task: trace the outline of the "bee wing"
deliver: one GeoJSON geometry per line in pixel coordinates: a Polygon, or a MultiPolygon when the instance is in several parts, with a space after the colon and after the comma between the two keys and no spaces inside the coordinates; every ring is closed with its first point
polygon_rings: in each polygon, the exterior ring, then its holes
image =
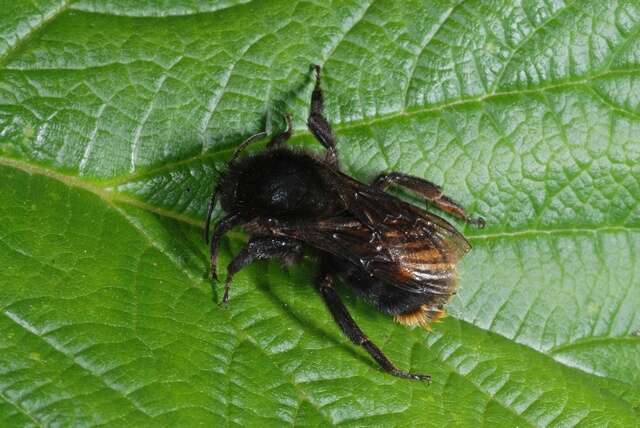
{"type": "Polygon", "coordinates": [[[467,241],[450,241],[447,235],[426,227],[399,229],[397,224],[391,224],[383,231],[374,230],[353,216],[341,216],[312,221],[272,224],[270,229],[277,234],[301,240],[312,246],[349,261],[374,277],[384,280],[388,284],[413,293],[451,295],[455,289],[455,261],[458,257],[447,250],[453,245],[457,251],[467,251],[460,246],[467,241]]]}
{"type": "Polygon", "coordinates": [[[410,245],[418,245],[417,242],[424,242],[424,245],[430,245],[442,252],[448,262],[455,263],[472,248],[467,240],[448,222],[442,218],[419,208],[383,191],[364,184],[340,172],[332,174],[336,183],[334,187],[349,212],[367,226],[381,234],[393,235],[401,234],[406,243],[415,242],[410,245]]]}

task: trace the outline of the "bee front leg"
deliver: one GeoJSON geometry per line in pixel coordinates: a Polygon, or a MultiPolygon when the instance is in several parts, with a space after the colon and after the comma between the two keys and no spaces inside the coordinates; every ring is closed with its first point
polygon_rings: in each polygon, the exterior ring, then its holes
{"type": "Polygon", "coordinates": [[[422,196],[442,210],[462,219],[469,223],[474,224],[480,227],[484,227],[485,223],[484,219],[480,217],[474,218],[470,217],[462,206],[457,202],[444,194],[441,188],[435,184],[421,178],[412,176],[397,172],[393,172],[388,174],[380,174],[371,185],[385,191],[392,184],[406,188],[422,196]]]}
{"type": "Polygon", "coordinates": [[[280,133],[275,135],[267,145],[266,147],[269,149],[279,146],[288,140],[291,136],[293,131],[292,128],[292,119],[290,113],[285,113],[284,117],[286,124],[286,129],[280,133]]]}
{"type": "Polygon", "coordinates": [[[431,380],[431,376],[423,374],[416,374],[403,371],[397,368],[384,354],[364,333],[355,322],[342,302],[333,287],[333,279],[330,273],[325,270],[321,275],[317,283],[317,288],[332,316],[343,332],[354,344],[363,346],[375,361],[387,372],[398,377],[414,380],[421,380],[429,382],[431,380]]]}
{"type": "Polygon", "coordinates": [[[300,260],[303,254],[303,248],[302,243],[293,239],[282,237],[259,237],[251,239],[247,245],[241,250],[227,267],[227,274],[222,302],[223,304],[228,302],[230,285],[233,277],[239,270],[256,260],[276,258],[282,260],[286,265],[290,265],[300,260]]]}
{"type": "Polygon", "coordinates": [[[212,279],[217,279],[216,270],[216,266],[218,251],[218,243],[222,236],[234,227],[239,225],[243,222],[238,214],[229,214],[222,218],[217,224],[211,237],[210,246],[210,272],[212,279]]]}
{"type": "Polygon", "coordinates": [[[220,191],[219,184],[216,184],[213,190],[210,198],[208,204],[207,213],[205,222],[204,233],[203,231],[205,243],[209,244],[209,236],[211,220],[213,211],[216,201],[217,196],[220,191]]]}

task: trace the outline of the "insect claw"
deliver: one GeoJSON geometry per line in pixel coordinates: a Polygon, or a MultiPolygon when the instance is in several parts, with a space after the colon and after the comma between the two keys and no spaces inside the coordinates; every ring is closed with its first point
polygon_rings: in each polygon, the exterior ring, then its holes
{"type": "Polygon", "coordinates": [[[470,221],[468,222],[477,226],[481,229],[485,227],[486,223],[484,219],[482,217],[478,217],[476,218],[468,220],[470,221]]]}
{"type": "Polygon", "coordinates": [[[283,114],[283,117],[286,123],[286,127],[287,125],[285,132],[290,132],[292,129],[292,115],[288,112],[287,112],[283,114]]]}
{"type": "Polygon", "coordinates": [[[225,284],[224,292],[222,300],[221,304],[226,305],[229,299],[229,293],[230,285],[228,280],[225,284]]]}
{"type": "Polygon", "coordinates": [[[399,370],[396,371],[392,373],[395,375],[406,379],[424,381],[430,384],[431,382],[431,377],[430,375],[422,374],[417,374],[406,372],[399,370]]]}
{"type": "Polygon", "coordinates": [[[427,382],[429,384],[431,383],[431,379],[432,379],[430,375],[417,374],[413,376],[417,377],[416,378],[416,380],[419,380],[427,382]]]}
{"type": "Polygon", "coordinates": [[[466,223],[474,225],[481,229],[485,227],[486,223],[485,220],[481,217],[477,217],[473,218],[465,215],[464,219],[466,223]]]}
{"type": "Polygon", "coordinates": [[[228,285],[225,285],[224,293],[222,298],[220,302],[218,304],[219,307],[226,308],[228,304],[229,298],[229,289],[228,285]]]}

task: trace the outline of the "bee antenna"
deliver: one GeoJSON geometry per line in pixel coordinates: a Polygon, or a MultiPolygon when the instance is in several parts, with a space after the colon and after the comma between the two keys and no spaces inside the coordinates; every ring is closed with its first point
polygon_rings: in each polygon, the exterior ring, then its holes
{"type": "Polygon", "coordinates": [[[253,142],[258,139],[263,137],[267,134],[265,130],[255,134],[251,136],[245,140],[237,147],[232,156],[229,162],[233,162],[246,147],[253,142]]]}

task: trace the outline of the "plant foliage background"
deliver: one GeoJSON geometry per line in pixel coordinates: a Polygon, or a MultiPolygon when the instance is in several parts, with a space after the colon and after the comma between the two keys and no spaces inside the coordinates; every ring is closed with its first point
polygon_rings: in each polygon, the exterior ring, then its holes
{"type": "MultiPolygon", "coordinates": [[[[161,424],[274,425],[300,424],[468,426],[638,426],[640,407],[640,7],[639,1],[335,1],[55,0],[1,1],[0,11],[0,426],[161,424]],[[464,228],[474,248],[460,266],[460,292],[449,307],[450,317],[431,332],[404,329],[345,293],[356,320],[400,367],[433,374],[431,386],[389,377],[340,334],[311,285],[315,266],[311,258],[286,272],[275,263],[260,263],[238,274],[227,309],[213,305],[207,277],[207,250],[200,237],[206,201],[219,170],[236,144],[264,127],[281,128],[281,112],[292,111],[297,125],[293,143],[316,148],[304,126],[311,88],[309,64],[324,66],[328,118],[334,123],[346,171],[365,181],[385,170],[398,170],[432,179],[489,223],[485,229],[464,228]]],[[[237,231],[225,241],[221,267],[246,237],[237,231]]]]}

